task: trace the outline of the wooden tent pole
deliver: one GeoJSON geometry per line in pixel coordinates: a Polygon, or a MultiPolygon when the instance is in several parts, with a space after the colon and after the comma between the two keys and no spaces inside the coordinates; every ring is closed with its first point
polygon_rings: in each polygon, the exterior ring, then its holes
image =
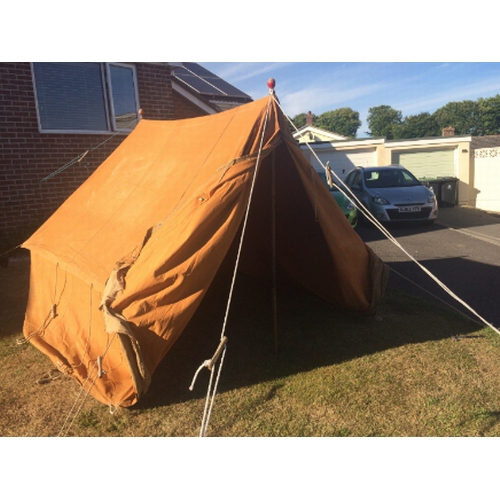
{"type": "Polygon", "coordinates": [[[271,213],[272,221],[271,247],[272,257],[272,290],[273,312],[274,347],[276,354],[278,351],[278,338],[277,315],[277,300],[276,265],[276,188],[275,165],[275,150],[272,153],[272,163],[271,170],[272,178],[271,182],[272,196],[272,215],[271,213]]]}

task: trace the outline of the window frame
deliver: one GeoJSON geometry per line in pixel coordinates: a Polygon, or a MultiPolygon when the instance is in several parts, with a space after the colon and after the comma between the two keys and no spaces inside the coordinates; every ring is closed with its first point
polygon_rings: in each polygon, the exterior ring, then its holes
{"type": "Polygon", "coordinates": [[[116,125],[116,119],[112,89],[110,66],[115,66],[124,67],[132,70],[134,90],[134,95],[137,119],[136,125],[138,123],[140,106],[136,66],[132,64],[118,63],[99,63],[101,75],[101,82],[104,99],[104,112],[106,123],[108,128],[104,130],[86,129],[62,129],[44,128],[42,122],[39,107],[38,91],[37,86],[34,63],[31,63],[31,68],[36,110],[37,114],[38,129],[40,133],[74,135],[90,134],[97,135],[112,135],[118,133],[128,134],[135,128],[118,128],[116,125]]]}
{"type": "Polygon", "coordinates": [[[136,68],[133,64],[117,63],[111,63],[107,62],[105,65],[105,70],[106,78],[109,104],[111,127],[114,132],[124,132],[128,133],[132,131],[134,127],[130,128],[118,128],[117,126],[116,117],[113,94],[113,90],[110,67],[113,66],[125,68],[132,70],[132,74],[134,90],[134,96],[136,108],[135,110],[136,114],[136,125],[139,120],[139,114],[140,106],[138,89],[137,74],[136,68]]]}

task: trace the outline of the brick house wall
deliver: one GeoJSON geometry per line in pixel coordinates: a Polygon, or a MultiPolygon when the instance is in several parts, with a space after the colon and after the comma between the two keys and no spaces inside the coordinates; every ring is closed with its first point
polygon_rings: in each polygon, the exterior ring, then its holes
{"type": "MultiPolygon", "coordinates": [[[[127,134],[102,134],[40,133],[38,127],[34,88],[30,63],[15,63],[0,63],[0,254],[21,243],[71,195],[124,139],[127,134]],[[105,141],[103,145],[87,154],[82,160],[45,182],[40,181],[86,151],[93,149],[105,141]]],[[[140,103],[145,119],[173,119],[188,118],[205,115],[205,112],[172,90],[170,68],[165,65],[135,63],[140,103]]]]}
{"type": "Polygon", "coordinates": [[[200,109],[194,104],[181,95],[174,91],[173,93],[174,111],[174,119],[192,118],[200,116],[200,109]]]}

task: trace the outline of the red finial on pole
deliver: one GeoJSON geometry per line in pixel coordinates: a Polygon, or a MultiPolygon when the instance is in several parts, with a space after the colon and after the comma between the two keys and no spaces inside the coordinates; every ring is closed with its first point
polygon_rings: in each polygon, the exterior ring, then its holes
{"type": "Polygon", "coordinates": [[[269,93],[273,94],[274,93],[274,89],[276,84],[276,82],[274,78],[269,78],[267,82],[267,85],[269,89],[269,93]]]}

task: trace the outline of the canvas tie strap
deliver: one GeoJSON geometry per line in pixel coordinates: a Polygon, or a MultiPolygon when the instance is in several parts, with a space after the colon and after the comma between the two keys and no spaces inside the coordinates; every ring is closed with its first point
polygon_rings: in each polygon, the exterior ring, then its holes
{"type": "Polygon", "coordinates": [[[331,168],[329,164],[329,161],[327,161],[325,168],[325,173],[327,182],[330,188],[334,187],[333,177],[331,168]]]}
{"type": "Polygon", "coordinates": [[[66,287],[67,279],[67,275],[65,274],[63,285],[59,295],[59,299],[57,299],[58,275],[59,263],[57,263],[55,269],[54,288],[54,292],[51,305],[47,315],[39,328],[35,331],[28,335],[24,338],[17,341],[19,345],[29,342],[33,338],[37,336],[42,337],[51,322],[58,316],[57,307],[60,302],[66,287]]]}
{"type": "MultiPolygon", "coordinates": [[[[118,293],[124,289],[125,277],[134,260],[134,256],[130,256],[117,263],[106,283],[103,293],[100,309],[103,314],[105,329],[106,333],[117,333],[124,351],[134,385],[139,396],[145,393],[149,386],[151,380],[151,376],[146,366],[139,341],[136,338],[126,318],[121,314],[114,310],[111,306],[118,293]]],[[[103,369],[99,369],[100,377],[103,369]]]]}

